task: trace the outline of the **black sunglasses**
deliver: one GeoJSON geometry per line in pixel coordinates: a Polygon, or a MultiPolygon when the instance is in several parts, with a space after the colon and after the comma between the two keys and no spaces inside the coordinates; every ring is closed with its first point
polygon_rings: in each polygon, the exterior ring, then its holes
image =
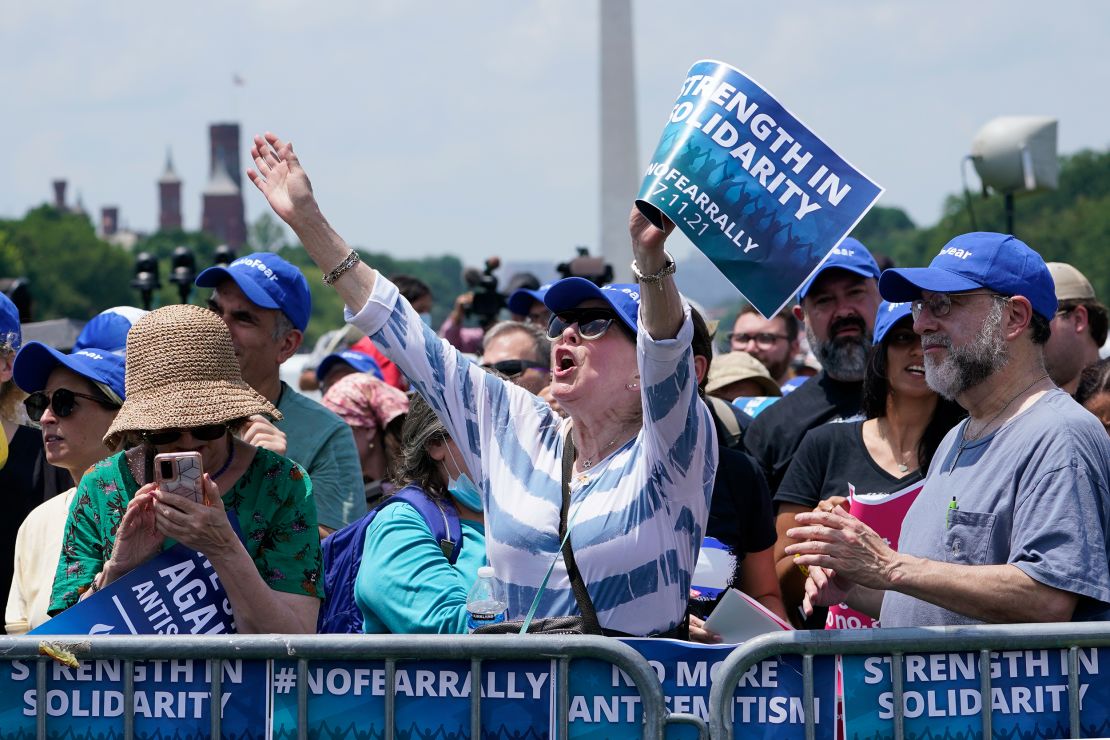
{"type": "Polygon", "coordinates": [[[211,424],[184,429],[170,429],[144,432],[142,435],[146,441],[153,445],[158,446],[170,444],[179,440],[184,432],[188,431],[195,440],[210,441],[218,439],[226,434],[228,428],[226,424],[211,424]]]}
{"type": "Polygon", "coordinates": [[[503,360],[495,363],[483,363],[481,367],[488,370],[494,370],[508,378],[514,378],[520,375],[529,369],[536,369],[544,371],[548,371],[549,367],[543,364],[521,360],[503,360]]]}
{"type": "Polygon", "coordinates": [[[76,392],[62,387],[54,391],[51,397],[42,391],[35,392],[28,396],[23,402],[29,418],[38,423],[49,406],[57,418],[65,418],[71,415],[76,405],[75,398],[80,398],[93,401],[107,408],[118,409],[119,405],[105,398],[76,392]]]}
{"type": "Polygon", "coordinates": [[[569,326],[577,324],[577,330],[582,339],[591,340],[600,338],[618,318],[614,312],[600,308],[588,308],[563,311],[553,315],[550,320],[548,328],[548,337],[556,340],[569,326]]]}

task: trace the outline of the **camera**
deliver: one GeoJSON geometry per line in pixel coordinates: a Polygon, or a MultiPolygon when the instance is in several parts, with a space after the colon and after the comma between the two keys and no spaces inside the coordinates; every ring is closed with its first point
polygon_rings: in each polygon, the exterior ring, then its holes
{"type": "Polygon", "coordinates": [[[475,318],[481,326],[486,326],[496,321],[502,309],[506,304],[506,297],[498,292],[498,278],[492,273],[500,267],[500,259],[496,257],[489,257],[485,262],[485,268],[481,272],[472,268],[464,271],[464,280],[473,293],[473,300],[466,310],[466,316],[475,318]]]}
{"type": "Polygon", "coordinates": [[[556,268],[562,278],[573,277],[579,277],[587,279],[599,286],[613,282],[614,273],[612,265],[605,262],[603,258],[590,256],[588,248],[581,246],[577,246],[577,256],[567,262],[559,264],[556,268]]]}

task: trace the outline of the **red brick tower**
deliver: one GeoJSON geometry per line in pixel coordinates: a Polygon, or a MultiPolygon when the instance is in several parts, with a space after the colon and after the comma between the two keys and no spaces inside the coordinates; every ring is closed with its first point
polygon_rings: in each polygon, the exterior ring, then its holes
{"type": "Polygon", "coordinates": [[[181,201],[181,180],[174,170],[171,153],[168,149],[165,169],[158,182],[160,208],[159,213],[159,230],[179,229],[182,227],[181,201]]]}
{"type": "Polygon", "coordinates": [[[203,194],[202,229],[236,250],[246,243],[246,229],[240,175],[239,140],[239,125],[232,123],[210,125],[210,178],[203,194]]]}

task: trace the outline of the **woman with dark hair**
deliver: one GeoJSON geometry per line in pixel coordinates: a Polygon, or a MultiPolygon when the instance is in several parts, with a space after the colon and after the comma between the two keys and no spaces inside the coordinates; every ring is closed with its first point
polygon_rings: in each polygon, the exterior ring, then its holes
{"type": "MultiPolygon", "coordinates": [[[[805,576],[783,549],[794,541],[784,533],[796,525],[794,514],[818,509],[829,510],[846,502],[851,487],[857,497],[888,494],[907,489],[924,478],[933,455],[946,433],[966,414],[956,403],[943,399],[926,385],[920,339],[913,331],[909,303],[882,303],[878,309],[864,383],[862,408],[867,420],[824,425],[807,433],[776,494],[777,514],[776,567],[788,612],[795,615],[804,595],[805,576]]],[[[807,621],[807,626],[820,627],[822,617],[807,621]]]]}
{"type": "Polygon", "coordinates": [[[367,527],[362,558],[355,585],[355,600],[363,616],[364,633],[465,633],[467,620],[466,597],[480,567],[486,564],[484,520],[479,492],[462,466],[463,456],[434,411],[421,396],[413,394],[402,429],[394,479],[398,488],[417,487],[446,515],[445,507],[452,507],[458,516],[462,534],[456,561],[452,564],[420,513],[406,502],[396,502],[381,509],[367,527]]]}
{"type": "Polygon", "coordinates": [[[1110,433],[1110,357],[1099,361],[1085,368],[1081,375],[1075,396],[1075,400],[1096,416],[1102,422],[1108,433],[1110,433]]]}

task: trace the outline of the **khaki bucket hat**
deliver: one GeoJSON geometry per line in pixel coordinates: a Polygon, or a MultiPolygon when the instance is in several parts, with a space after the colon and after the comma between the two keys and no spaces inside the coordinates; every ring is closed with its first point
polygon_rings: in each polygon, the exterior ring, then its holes
{"type": "Polygon", "coordinates": [[[127,335],[126,351],[127,361],[125,376],[126,399],[103,441],[113,448],[123,433],[197,427],[228,422],[257,414],[265,414],[276,420],[282,419],[281,413],[243,380],[229,332],[221,319],[209,310],[194,305],[171,305],[153,311],[136,322],[127,335]]]}

